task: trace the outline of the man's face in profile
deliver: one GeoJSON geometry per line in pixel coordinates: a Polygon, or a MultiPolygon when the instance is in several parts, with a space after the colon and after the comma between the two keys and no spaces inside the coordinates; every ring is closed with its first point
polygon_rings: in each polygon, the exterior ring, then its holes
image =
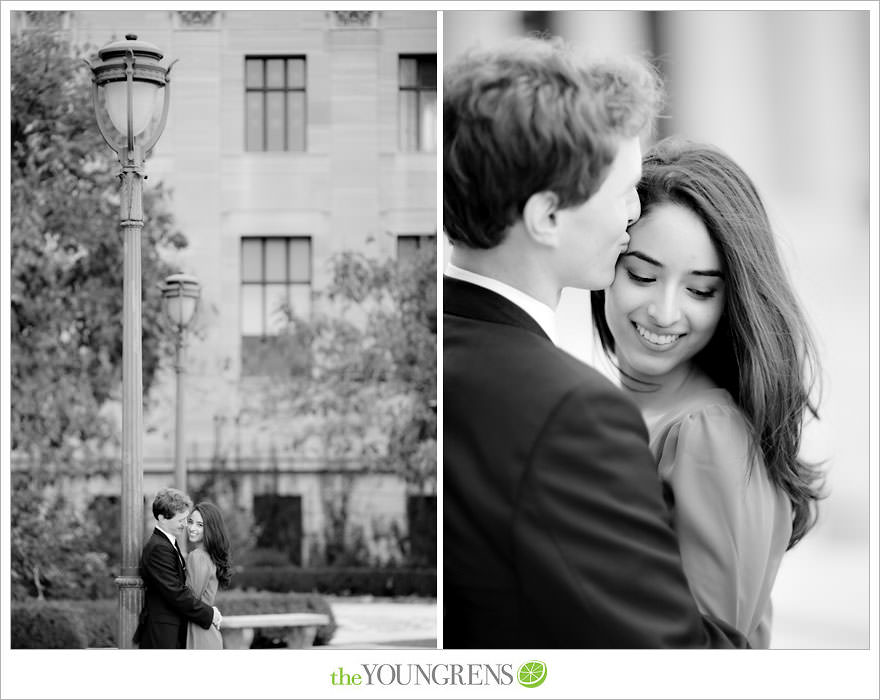
{"type": "Polygon", "coordinates": [[[185,510],[177,513],[171,518],[166,518],[160,514],[158,521],[160,528],[167,533],[175,537],[182,534],[184,528],[189,514],[189,510],[185,510]]]}
{"type": "Polygon", "coordinates": [[[559,210],[556,214],[558,224],[561,228],[558,258],[563,285],[584,289],[604,289],[613,281],[616,262],[620,254],[625,251],[629,240],[626,228],[640,215],[640,206],[635,187],[641,174],[641,148],[638,136],[621,141],[617,154],[600,188],[583,204],[559,210]]]}

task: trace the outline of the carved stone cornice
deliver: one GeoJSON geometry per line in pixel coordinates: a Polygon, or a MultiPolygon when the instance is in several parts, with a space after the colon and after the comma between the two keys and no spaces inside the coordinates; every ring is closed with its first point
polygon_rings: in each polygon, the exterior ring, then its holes
{"type": "Polygon", "coordinates": [[[214,19],[218,12],[216,11],[177,11],[177,14],[182,24],[188,26],[196,26],[207,27],[213,25],[214,19]]]}
{"type": "Polygon", "coordinates": [[[331,28],[350,28],[355,29],[372,28],[376,28],[377,22],[378,12],[372,11],[346,10],[339,11],[328,11],[331,28]]]}

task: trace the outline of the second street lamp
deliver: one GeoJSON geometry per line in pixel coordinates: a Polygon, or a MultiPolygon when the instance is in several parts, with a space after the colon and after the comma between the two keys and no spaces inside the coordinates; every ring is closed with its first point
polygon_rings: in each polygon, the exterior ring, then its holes
{"type": "Polygon", "coordinates": [[[102,48],[94,65],[86,61],[92,72],[94,110],[99,129],[105,141],[117,155],[121,166],[120,222],[124,239],[123,284],[122,458],[121,463],[121,537],[122,551],[121,574],[116,580],[119,591],[117,642],[118,648],[133,648],[132,639],[143,602],[144,590],[139,568],[143,529],[143,470],[142,447],[143,427],[141,269],[141,233],[143,225],[142,199],[145,159],[160,137],[166,122],[170,100],[169,69],[159,64],[164,55],[157,47],[129,33],[124,41],[115,41],[102,48]],[[161,90],[163,98],[161,112],[157,110],[156,102],[161,90]]]}
{"type": "Polygon", "coordinates": [[[174,365],[176,377],[175,424],[175,440],[174,461],[175,487],[185,492],[187,491],[187,470],[184,452],[184,438],[183,415],[184,395],[182,378],[186,344],[186,331],[194,316],[200,295],[200,285],[195,277],[183,274],[177,274],[167,277],[161,287],[166,313],[175,328],[175,360],[174,365]]]}

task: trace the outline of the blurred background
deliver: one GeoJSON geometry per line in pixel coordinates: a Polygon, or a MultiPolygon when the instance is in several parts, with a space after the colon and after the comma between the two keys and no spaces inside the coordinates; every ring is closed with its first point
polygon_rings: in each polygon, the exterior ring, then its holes
{"type": "MultiPolygon", "coordinates": [[[[806,426],[804,456],[827,460],[829,497],[822,503],[818,526],[784,558],[774,592],[774,648],[867,649],[869,641],[869,412],[869,13],[865,11],[445,11],[443,33],[444,61],[448,62],[473,46],[489,47],[507,38],[537,32],[558,36],[588,51],[647,55],[661,69],[669,97],[664,115],[645,145],[672,134],[715,144],[735,159],[754,180],[768,208],[783,254],[818,341],[824,370],[821,420],[806,426]]],[[[595,348],[590,324],[588,293],[566,289],[556,316],[563,345],[571,353],[607,371],[608,367],[595,348]]]]}

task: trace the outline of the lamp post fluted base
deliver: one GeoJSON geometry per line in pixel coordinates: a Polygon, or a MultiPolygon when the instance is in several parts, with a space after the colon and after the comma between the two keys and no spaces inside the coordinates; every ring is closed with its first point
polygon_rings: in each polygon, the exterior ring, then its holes
{"type": "Polygon", "coordinates": [[[141,576],[119,576],[114,580],[119,590],[118,606],[117,647],[121,649],[131,649],[137,647],[133,641],[144,599],[144,585],[141,576]]]}

